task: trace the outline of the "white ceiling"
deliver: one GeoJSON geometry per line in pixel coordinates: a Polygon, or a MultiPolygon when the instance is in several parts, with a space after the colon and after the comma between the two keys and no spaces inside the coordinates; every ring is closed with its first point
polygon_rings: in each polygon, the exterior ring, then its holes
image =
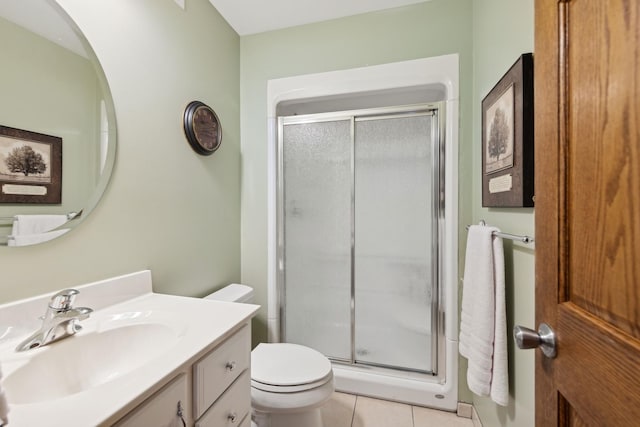
{"type": "MultiPolygon", "coordinates": [[[[239,35],[246,35],[343,17],[419,3],[431,0],[209,0],[239,35]]],[[[83,56],[87,56],[82,43],[66,20],[47,0],[0,0],[0,16],[34,32],[83,56]]],[[[186,0],[174,0],[181,5],[186,0]]]]}
{"type": "Polygon", "coordinates": [[[413,4],[419,3],[430,0],[209,0],[240,36],[316,22],[413,4]]]}

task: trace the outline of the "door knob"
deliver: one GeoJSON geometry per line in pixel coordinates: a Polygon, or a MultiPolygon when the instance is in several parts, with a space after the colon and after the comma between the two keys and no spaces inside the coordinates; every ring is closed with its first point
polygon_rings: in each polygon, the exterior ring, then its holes
{"type": "Polygon", "coordinates": [[[549,358],[553,358],[557,355],[556,348],[555,332],[545,323],[541,323],[537,332],[531,329],[519,325],[514,327],[513,334],[518,348],[523,349],[540,348],[545,356],[549,358]]]}

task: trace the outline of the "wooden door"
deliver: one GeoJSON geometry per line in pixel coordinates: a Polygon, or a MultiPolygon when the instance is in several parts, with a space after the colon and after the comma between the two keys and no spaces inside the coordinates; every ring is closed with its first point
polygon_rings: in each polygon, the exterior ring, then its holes
{"type": "Polygon", "coordinates": [[[535,5],[536,215],[536,322],[547,322],[557,333],[557,358],[549,359],[536,351],[536,426],[640,426],[640,2],[633,0],[536,0],[535,5]]]}

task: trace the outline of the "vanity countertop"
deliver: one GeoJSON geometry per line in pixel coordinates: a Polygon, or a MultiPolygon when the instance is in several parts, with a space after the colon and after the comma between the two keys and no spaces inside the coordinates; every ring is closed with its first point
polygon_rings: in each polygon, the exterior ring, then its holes
{"type": "Polygon", "coordinates": [[[169,380],[175,371],[186,364],[193,363],[205,351],[215,347],[252,318],[259,306],[151,293],[151,272],[144,271],[75,288],[81,291],[75,306],[87,306],[95,309],[90,318],[81,322],[83,329],[75,335],[42,347],[18,353],[14,348],[34,329],[24,333],[34,322],[23,313],[43,313],[49,296],[45,295],[0,306],[0,362],[4,376],[3,380],[10,406],[9,419],[10,427],[55,426],[94,426],[111,423],[134,407],[160,384],[169,380]],[[88,361],[82,346],[101,341],[108,365],[117,359],[121,361],[109,369],[109,377],[96,378],[92,375],[80,375],[89,379],[90,385],[67,384],[53,387],[52,395],[16,389],[26,385],[14,386],[15,396],[11,396],[12,375],[26,372],[37,379],[58,375],[66,381],[77,373],[54,372],[58,369],[86,369],[88,361]],[[122,330],[128,338],[128,330],[141,332],[130,345],[122,345],[118,340],[122,330]],[[148,356],[141,357],[134,348],[146,339],[154,340],[147,343],[152,349],[148,356]],[[116,297],[108,290],[126,289],[126,297],[116,297]],[[65,363],[39,363],[38,359],[45,360],[61,360],[65,363]],[[108,334],[121,327],[112,337],[108,334]],[[105,344],[103,337],[112,340],[105,344]]]}

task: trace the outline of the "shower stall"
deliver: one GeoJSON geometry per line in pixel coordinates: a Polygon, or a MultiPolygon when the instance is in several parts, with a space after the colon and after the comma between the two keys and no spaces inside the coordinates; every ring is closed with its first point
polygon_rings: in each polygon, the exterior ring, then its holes
{"type": "MultiPolygon", "coordinates": [[[[457,403],[457,317],[452,307],[456,307],[457,291],[452,255],[456,246],[452,212],[458,207],[454,200],[446,200],[455,184],[449,169],[456,161],[451,142],[452,106],[441,86],[420,87],[430,101],[393,107],[376,105],[367,97],[367,108],[327,109],[327,102],[320,102],[313,108],[281,108],[271,124],[274,148],[271,160],[274,184],[270,191],[274,210],[272,235],[274,284],[269,289],[269,332],[271,340],[302,344],[320,351],[333,362],[337,390],[404,402],[453,410],[457,403]]],[[[382,98],[415,100],[410,95],[389,96],[387,92],[382,98]]],[[[356,105],[360,102],[339,103],[335,105],[356,105]]]]}
{"type": "Polygon", "coordinates": [[[335,362],[357,365],[378,366],[413,372],[433,374],[437,358],[438,296],[439,285],[438,252],[441,182],[440,177],[441,131],[438,123],[443,110],[436,104],[403,108],[283,117],[279,119],[280,209],[279,222],[282,268],[279,283],[283,300],[281,335],[285,341],[302,344],[317,349],[335,362]]]}

